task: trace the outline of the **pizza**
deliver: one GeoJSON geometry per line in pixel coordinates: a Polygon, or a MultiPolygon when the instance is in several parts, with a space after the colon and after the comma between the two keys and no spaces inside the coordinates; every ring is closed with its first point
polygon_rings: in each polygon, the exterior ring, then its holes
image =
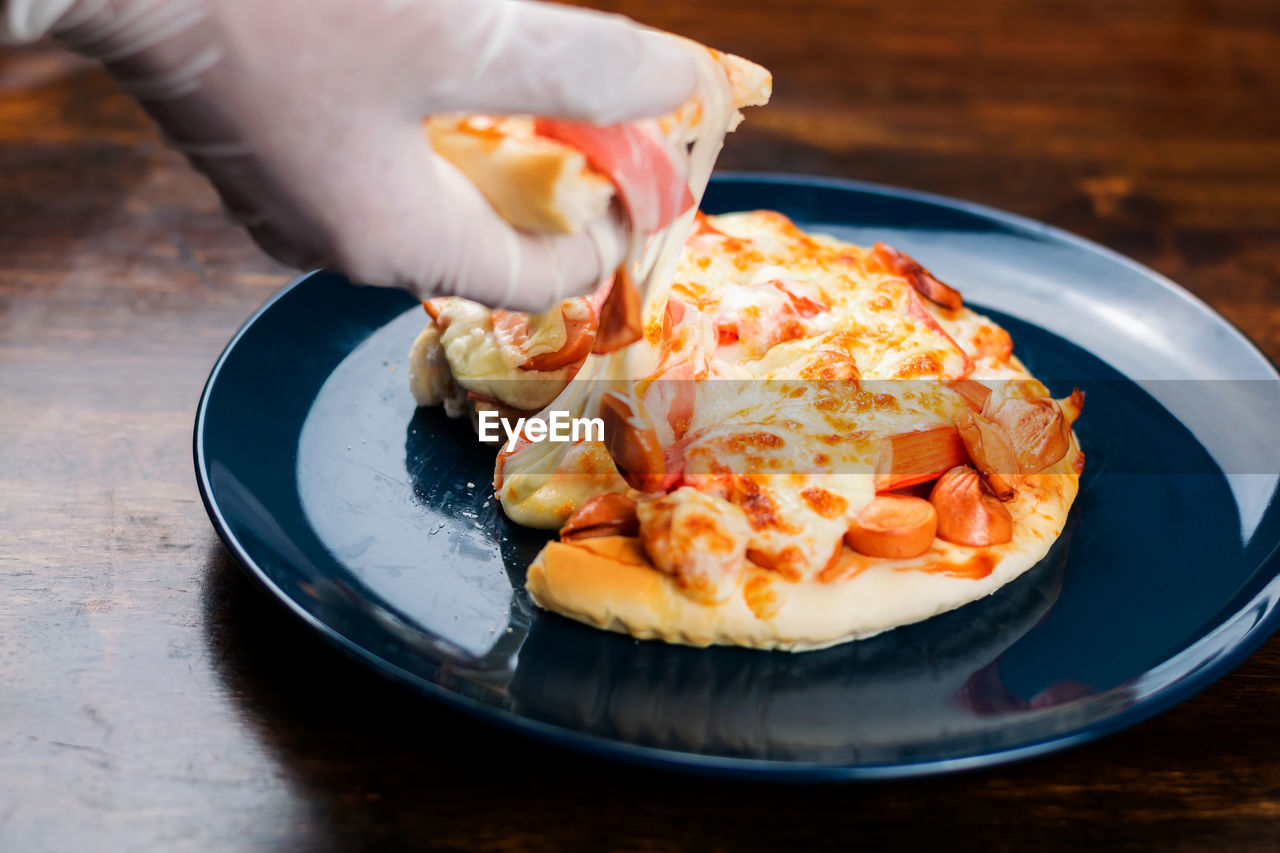
{"type": "MultiPolygon", "coordinates": [[[[867,637],[985,597],[1039,562],[1063,531],[1085,461],[1072,427],[1083,407],[1081,391],[1056,400],[1014,354],[1011,336],[914,259],[885,244],[864,247],[802,230],[780,213],[765,210],[704,217],[678,192],[645,190],[641,180],[613,175],[596,133],[480,120],[480,126],[523,145],[527,134],[584,152],[569,168],[602,175],[638,230],[663,235],[670,268],[638,284],[626,264],[592,296],[566,301],[537,316],[492,309],[453,296],[424,302],[430,321],[411,351],[410,380],[417,401],[477,422],[494,413],[517,425],[499,440],[493,488],[508,517],[522,525],[559,531],[528,568],[526,587],[536,604],[587,624],[641,638],[700,646],[715,644],[799,651],[867,637]],[[600,428],[551,442],[533,424],[566,411],[600,428]]],[[[601,207],[566,202],[588,196],[542,183],[525,187],[540,199],[508,214],[542,230],[571,229],[601,207]]],[[[664,122],[666,138],[680,143],[700,110],[664,122]]]]}
{"type": "MultiPolygon", "coordinates": [[[[529,567],[526,586],[536,603],[591,625],[670,642],[803,650],[868,636],[963,605],[998,589],[1038,562],[1062,532],[1085,460],[1071,426],[1082,410],[1082,392],[1054,400],[1013,353],[1013,340],[996,323],[964,306],[961,296],[909,257],[881,243],[867,249],[801,230],[778,212],[757,211],[697,218],[672,282],[632,352],[630,383],[594,382],[592,405],[606,426],[602,438],[561,445],[523,440],[498,455],[494,486],[506,513],[520,524],[561,531],[529,567]]],[[[555,356],[537,378],[511,383],[531,390],[523,399],[506,385],[485,387],[528,411],[565,393],[590,351],[589,342],[565,345],[570,335],[530,347],[546,318],[468,319],[466,304],[449,301],[429,308],[451,328],[459,321],[500,347],[525,346],[524,357],[555,356]],[[528,322],[530,335],[511,334],[511,326],[528,322]]],[[[563,314],[565,328],[588,334],[598,296],[563,314]]]]}

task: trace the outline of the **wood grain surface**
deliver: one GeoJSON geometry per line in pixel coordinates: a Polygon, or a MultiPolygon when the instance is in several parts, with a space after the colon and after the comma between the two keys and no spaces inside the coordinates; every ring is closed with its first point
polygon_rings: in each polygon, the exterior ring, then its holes
{"type": "MultiPolygon", "coordinates": [[[[1213,688],[1155,719],[1109,739],[1020,765],[910,783],[821,786],[751,784],[632,769],[531,743],[450,712],[367,673],[321,643],[243,577],[209,525],[193,482],[190,441],[194,408],[211,363],[240,322],[290,276],[221,218],[216,198],[99,70],[48,45],[0,51],[0,849],[615,849],[626,850],[908,846],[985,850],[1018,848],[1275,849],[1280,843],[1280,647],[1275,639],[1213,688]]],[[[607,4],[611,9],[757,59],[776,72],[775,104],[754,114],[723,154],[722,167],[844,175],[967,198],[1042,219],[1120,250],[1183,284],[1235,322],[1274,359],[1280,358],[1280,7],[1272,0],[1085,0],[1058,3],[796,0],[651,0],[607,4]]]]}

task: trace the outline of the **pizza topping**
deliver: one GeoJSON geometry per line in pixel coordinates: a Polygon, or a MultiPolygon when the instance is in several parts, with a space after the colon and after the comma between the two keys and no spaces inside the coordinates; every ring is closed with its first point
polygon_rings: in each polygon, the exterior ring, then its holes
{"type": "Polygon", "coordinates": [[[616,391],[610,391],[601,396],[600,413],[604,426],[604,442],[619,471],[629,484],[640,491],[653,492],[664,490],[664,451],[656,431],[634,408],[631,401],[616,391]]]}
{"type": "Polygon", "coordinates": [[[627,496],[619,493],[606,493],[592,496],[575,510],[560,531],[561,541],[571,541],[617,535],[635,536],[639,531],[639,523],[636,513],[636,502],[627,496]]]}
{"type": "Polygon", "coordinates": [[[654,347],[658,360],[653,377],[666,373],[672,377],[685,376],[690,379],[703,377],[708,373],[703,341],[708,331],[700,310],[673,296],[667,299],[660,325],[654,323],[661,336],[654,347]]]}
{"type": "Polygon", "coordinates": [[[638,289],[627,269],[623,266],[618,268],[612,278],[599,309],[599,326],[591,352],[603,354],[612,353],[639,340],[642,336],[641,297],[638,289]]]}
{"type": "Polygon", "coordinates": [[[989,491],[976,470],[968,466],[957,466],[940,477],[928,497],[937,512],[937,537],[956,544],[978,547],[1002,544],[1012,541],[1013,529],[1012,516],[1004,504],[989,491]]]}
{"type": "Polygon", "coordinates": [[[1070,446],[1070,429],[1057,402],[1047,398],[1027,399],[1007,396],[994,406],[989,401],[984,414],[1004,429],[1016,454],[1018,470],[1024,473],[1036,473],[1063,458],[1070,446]]]}
{"type": "MultiPolygon", "coordinates": [[[[724,477],[698,476],[691,478],[706,491],[713,491],[720,497],[741,509],[754,532],[776,527],[789,536],[801,533],[801,527],[787,524],[779,512],[777,504],[768,488],[760,482],[760,478],[747,475],[733,474],[724,477]]],[[[763,561],[760,565],[766,565],[768,561],[763,561]]]]}
{"type": "MultiPolygon", "coordinates": [[[[441,316],[441,312],[442,306],[439,297],[422,301],[424,309],[433,322],[440,326],[441,316]]],[[[443,331],[443,326],[440,330],[443,331]]]]}
{"type": "Polygon", "coordinates": [[[954,422],[969,457],[993,494],[1002,501],[1013,499],[1019,480],[1018,473],[1020,469],[1016,453],[1007,434],[999,424],[979,413],[966,410],[957,415],[954,422]]]}
{"type": "Polygon", "coordinates": [[[742,510],[728,502],[686,486],[658,499],[640,502],[637,506],[641,541],[655,568],[674,577],[681,591],[695,600],[705,603],[716,603],[727,598],[737,575],[742,570],[751,529],[742,510]]]}
{"type": "Polygon", "coordinates": [[[974,332],[971,339],[973,353],[980,357],[994,358],[998,361],[1005,361],[1012,355],[1013,347],[1012,339],[1007,331],[992,324],[987,323],[978,326],[974,332]]]}
{"type": "Polygon", "coordinates": [[[972,380],[960,380],[947,383],[978,412],[965,411],[956,416],[955,422],[971,459],[993,493],[1002,500],[1012,499],[1020,474],[1036,473],[1061,459],[1070,447],[1070,427],[1083,408],[1083,393],[1078,389],[1062,401],[1043,398],[1004,397],[996,401],[987,387],[972,380]]]}
{"type": "Polygon", "coordinates": [[[877,492],[888,492],[937,479],[945,472],[969,461],[965,446],[954,426],[943,426],[937,428],[907,432],[892,436],[883,443],[875,468],[875,487],[877,492]]]}
{"type": "Polygon", "coordinates": [[[648,132],[632,124],[600,126],[549,118],[537,118],[534,122],[534,133],[568,145],[583,153],[591,167],[605,175],[616,187],[630,218],[633,228],[642,233],[652,233],[669,223],[695,204],[683,174],[664,145],[648,132]]]}
{"type": "Polygon", "coordinates": [[[913,374],[899,374],[901,378],[910,378],[914,375],[943,375],[961,379],[968,377],[973,371],[975,366],[969,355],[956,342],[924,305],[914,291],[908,291],[908,315],[919,321],[945,341],[948,348],[944,353],[945,364],[938,363],[937,358],[933,359],[935,366],[933,370],[920,370],[913,374]]]}
{"type": "Polygon", "coordinates": [[[958,394],[974,409],[980,411],[992,393],[992,389],[980,381],[969,379],[958,379],[946,382],[946,386],[958,394]]]}
{"type": "Polygon", "coordinates": [[[907,255],[881,242],[877,242],[874,246],[872,252],[874,258],[890,271],[906,280],[917,292],[934,303],[949,310],[956,311],[963,307],[963,301],[960,293],[937,279],[927,270],[907,255]]]}
{"type": "Polygon", "coordinates": [[[549,371],[580,363],[591,351],[597,327],[596,315],[583,298],[565,301],[548,312],[536,315],[494,308],[491,316],[494,335],[500,346],[508,346],[525,355],[518,365],[522,370],[549,371]]]}
{"type": "Polygon", "coordinates": [[[709,247],[723,248],[728,247],[736,248],[741,246],[741,241],[728,235],[715,226],[706,214],[699,210],[695,214],[688,241],[697,245],[697,241],[701,241],[709,247]]]}
{"type": "Polygon", "coordinates": [[[574,511],[594,495],[611,492],[625,493],[629,488],[603,444],[597,441],[582,441],[564,444],[547,441],[531,442],[523,440],[523,435],[512,452],[500,451],[495,468],[495,492],[509,518],[519,524],[546,529],[559,530],[574,511]]]}
{"type": "Polygon", "coordinates": [[[938,524],[938,515],[933,505],[923,498],[894,494],[878,495],[850,521],[843,541],[856,551],[869,556],[890,559],[904,559],[918,556],[928,551],[936,535],[938,524]]]}
{"type": "Polygon", "coordinates": [[[834,518],[843,515],[848,508],[849,504],[848,500],[826,489],[815,486],[800,491],[800,496],[812,511],[826,518],[834,518]]]}
{"type": "Polygon", "coordinates": [[[854,358],[846,351],[824,348],[819,348],[803,361],[803,365],[798,372],[798,378],[826,383],[842,383],[855,382],[860,379],[861,374],[854,358]]]}
{"type": "Polygon", "coordinates": [[[777,279],[726,288],[720,297],[714,321],[718,345],[722,347],[740,344],[752,356],[761,356],[777,344],[807,336],[808,332],[803,321],[825,311],[826,307],[797,292],[794,285],[777,279]]]}
{"type": "Polygon", "coordinates": [[[548,370],[530,369],[524,365],[530,358],[528,347],[535,353],[553,353],[566,346],[566,328],[584,317],[589,325],[591,310],[584,300],[571,300],[536,318],[505,312],[498,312],[499,319],[508,314],[505,329],[512,334],[506,337],[495,334],[494,311],[480,304],[458,297],[438,297],[425,302],[424,307],[433,318],[432,324],[439,330],[438,342],[454,382],[465,390],[525,411],[538,411],[553,400],[576,371],[578,364],[572,363],[548,370]],[[574,317],[573,323],[566,323],[566,317],[574,317]]]}
{"type": "Polygon", "coordinates": [[[641,384],[637,383],[636,392],[640,395],[642,406],[656,418],[663,416],[671,431],[673,440],[680,440],[687,432],[693,417],[696,398],[695,376],[692,363],[688,361],[682,361],[641,384]]]}
{"type": "Polygon", "coordinates": [[[789,298],[792,309],[802,318],[810,319],[825,311],[829,310],[828,307],[798,292],[798,287],[796,283],[781,279],[775,279],[767,283],[779,289],[789,298]]]}
{"type": "Polygon", "coordinates": [[[806,556],[802,550],[795,546],[785,546],[776,550],[766,550],[758,548],[748,548],[746,555],[747,559],[759,566],[777,574],[788,580],[797,581],[802,579],[806,556]]]}
{"type": "Polygon", "coordinates": [[[661,330],[662,334],[661,340],[663,355],[668,356],[674,351],[671,346],[672,332],[684,322],[686,316],[691,309],[686,303],[674,296],[669,296],[664,307],[661,330]]]}
{"type": "Polygon", "coordinates": [[[1068,426],[1072,426],[1082,413],[1085,397],[1084,392],[1078,388],[1074,388],[1069,397],[1055,401],[1062,411],[1068,426]]]}
{"type": "Polygon", "coordinates": [[[424,308],[441,334],[447,332],[455,320],[464,321],[463,337],[467,339],[469,354],[473,360],[478,356],[485,362],[497,357],[505,364],[527,371],[549,372],[579,364],[590,351],[597,327],[597,307],[592,297],[568,299],[544,313],[534,314],[485,307],[457,297],[438,297],[422,301],[424,308]]]}
{"type": "MultiPolygon", "coordinates": [[[[820,572],[835,556],[847,526],[844,513],[849,505],[860,505],[871,496],[864,492],[865,478],[849,478],[849,483],[828,482],[825,489],[803,489],[805,478],[787,474],[750,475],[730,473],[721,465],[721,473],[704,472],[709,458],[694,453],[693,470],[685,474],[684,484],[729,503],[742,511],[750,527],[747,556],[750,561],[791,581],[798,581],[820,572]],[[831,490],[843,486],[842,495],[831,490]]],[[[713,455],[722,460],[731,459],[734,455],[723,450],[713,455]]],[[[759,433],[756,439],[778,438],[767,433],[759,433]]]]}
{"type": "Polygon", "coordinates": [[[743,598],[748,607],[758,619],[767,620],[776,616],[779,610],[778,596],[775,587],[776,579],[767,574],[763,573],[753,573],[743,586],[743,598]]]}
{"type": "Polygon", "coordinates": [[[981,579],[989,576],[995,568],[997,561],[996,557],[988,551],[978,551],[962,562],[958,563],[943,562],[928,568],[931,573],[973,580],[981,579]]]}

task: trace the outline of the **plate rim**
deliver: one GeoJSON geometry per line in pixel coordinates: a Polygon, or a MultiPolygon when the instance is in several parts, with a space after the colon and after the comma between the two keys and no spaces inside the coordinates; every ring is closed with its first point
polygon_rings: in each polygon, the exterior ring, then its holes
{"type": "MultiPolygon", "coordinates": [[[[1271,566],[1271,577],[1249,601],[1202,632],[1195,641],[1109,693],[1139,682],[1145,674],[1189,656],[1225,627],[1262,606],[1261,616],[1221,654],[1158,690],[1101,719],[1019,745],[960,756],[899,763],[853,764],[721,756],[633,744],[530,718],[447,689],[407,671],[347,637],[318,618],[277,584],[235,536],[214,497],[204,448],[209,400],[222,370],[245,335],[272,308],[309,279],[334,273],[316,269],[294,277],[248,316],[220,352],[202,388],[192,435],[193,459],[199,495],[217,535],[241,569],[263,589],[333,647],[394,682],[511,731],[596,757],[621,759],[651,767],[749,779],[801,781],[873,781],[948,774],[1020,761],[1107,737],[1160,714],[1203,691],[1240,665],[1280,628],[1280,542],[1262,560],[1271,566]]],[[[1156,271],[1101,244],[1043,222],[985,205],[919,190],[837,177],[770,171],[725,171],[713,173],[712,182],[804,186],[884,196],[969,213],[1013,228],[1066,243],[1126,267],[1191,304],[1226,328],[1237,344],[1244,344],[1280,382],[1280,368],[1241,330],[1204,300],[1156,271]]]]}
{"type": "Polygon", "coordinates": [[[1055,239],[1106,258],[1158,284],[1173,295],[1210,316],[1227,329],[1235,340],[1250,350],[1272,374],[1271,378],[1280,381],[1280,363],[1268,356],[1256,343],[1228,318],[1203,299],[1163,274],[1109,247],[1077,234],[1033,218],[987,205],[937,193],[887,184],[838,177],[771,171],[716,171],[711,178],[712,182],[753,182],[778,185],[806,185],[830,189],[873,193],[961,211],[1055,239]]]}

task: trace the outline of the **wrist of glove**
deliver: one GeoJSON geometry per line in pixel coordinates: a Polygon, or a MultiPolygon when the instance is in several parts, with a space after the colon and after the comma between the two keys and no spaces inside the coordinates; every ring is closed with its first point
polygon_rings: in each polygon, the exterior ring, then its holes
{"type": "Polygon", "coordinates": [[[622,256],[626,225],[613,214],[572,235],[530,234],[508,226],[470,181],[432,150],[422,129],[423,116],[447,113],[532,113],[607,125],[672,111],[690,95],[694,80],[693,59],[676,41],[615,16],[520,0],[271,0],[48,0],[1,0],[10,34],[29,38],[41,25],[82,53],[101,59],[123,88],[141,101],[171,143],[212,180],[229,211],[270,254],[297,267],[325,266],[367,283],[408,286],[426,295],[454,293],[488,303],[533,311],[588,290],[611,272],[622,256]]]}

